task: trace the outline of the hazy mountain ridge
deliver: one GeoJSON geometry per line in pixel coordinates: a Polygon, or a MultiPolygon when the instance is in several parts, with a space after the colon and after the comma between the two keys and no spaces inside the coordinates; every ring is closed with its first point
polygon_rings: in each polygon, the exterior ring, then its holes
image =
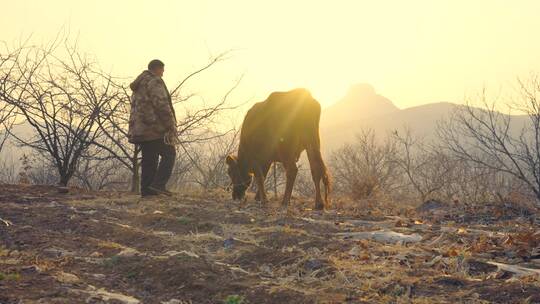
{"type": "MultiPolygon", "coordinates": [[[[396,130],[402,130],[406,127],[410,128],[415,134],[430,139],[436,139],[436,130],[438,122],[445,118],[461,105],[448,102],[437,102],[401,109],[389,99],[380,94],[369,84],[357,84],[352,86],[340,100],[322,111],[320,129],[323,150],[329,152],[341,146],[345,143],[354,141],[356,135],[363,129],[372,129],[378,136],[383,137],[389,132],[396,130]]],[[[14,143],[12,139],[0,154],[0,160],[8,156],[18,158],[24,153],[31,153],[30,149],[21,147],[14,143]]],[[[34,132],[33,128],[26,123],[15,126],[13,133],[24,138],[29,138],[34,132]]],[[[527,116],[512,116],[513,133],[517,132],[526,120],[527,116]]]]}
{"type": "Polygon", "coordinates": [[[361,119],[370,118],[397,112],[401,110],[393,104],[390,100],[383,96],[376,93],[375,89],[370,84],[355,84],[349,89],[345,96],[334,104],[323,111],[325,117],[330,119],[322,119],[321,124],[327,127],[336,126],[345,122],[354,121],[361,119]]]}
{"type": "MultiPolygon", "coordinates": [[[[401,109],[394,105],[392,101],[376,93],[372,86],[365,84],[359,84],[351,87],[346,96],[331,106],[322,111],[320,130],[324,150],[329,151],[333,150],[348,142],[354,141],[355,136],[363,129],[372,129],[379,136],[384,136],[389,132],[396,130],[401,130],[406,127],[410,129],[416,134],[427,139],[437,139],[436,131],[439,121],[448,118],[452,112],[463,105],[446,102],[437,102],[401,109]]],[[[516,115],[512,117],[513,132],[517,132],[528,117],[516,115]]]]}

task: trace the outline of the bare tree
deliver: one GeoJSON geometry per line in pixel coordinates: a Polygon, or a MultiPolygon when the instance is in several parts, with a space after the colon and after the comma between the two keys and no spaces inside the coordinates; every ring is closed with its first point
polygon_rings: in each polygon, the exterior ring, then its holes
{"type": "Polygon", "coordinates": [[[18,55],[11,59],[10,77],[6,77],[6,84],[0,88],[0,98],[16,108],[16,113],[24,117],[35,133],[32,138],[24,138],[12,134],[19,143],[34,149],[51,160],[58,172],[60,185],[67,185],[74,173],[80,158],[93,141],[100,134],[100,130],[96,127],[96,121],[104,104],[108,103],[115,98],[112,89],[112,82],[110,78],[104,77],[95,64],[87,57],[78,52],[76,45],[71,46],[66,42],[61,49],[56,41],[47,47],[24,47],[18,55]],[[62,54],[59,50],[66,51],[62,54]]]}
{"type": "MultiPolygon", "coordinates": [[[[23,48],[10,49],[7,44],[2,42],[0,45],[0,91],[11,93],[16,88],[12,86],[12,82],[16,75],[14,61],[18,58],[23,48]]],[[[0,152],[1,152],[7,140],[11,130],[16,121],[15,107],[12,105],[0,94],[0,152]]]]}
{"type": "Polygon", "coordinates": [[[97,119],[97,123],[101,131],[101,135],[92,142],[103,151],[102,160],[107,160],[114,159],[131,173],[130,188],[132,192],[139,192],[140,182],[139,170],[140,164],[140,146],[129,143],[127,135],[128,131],[130,107],[130,95],[127,86],[115,83],[114,86],[117,91],[116,98],[101,108],[101,112],[97,119]]]}
{"type": "Polygon", "coordinates": [[[484,90],[474,105],[470,102],[456,110],[450,119],[442,123],[438,129],[439,134],[446,144],[449,151],[459,158],[485,168],[507,174],[522,182],[534,195],[536,199],[540,199],[540,104],[537,96],[540,91],[540,82],[537,77],[533,77],[530,81],[526,83],[519,81],[520,89],[520,99],[511,103],[507,103],[514,111],[518,111],[526,115],[527,119],[521,126],[516,125],[516,117],[499,112],[495,107],[495,101],[489,101],[484,90]],[[482,108],[474,107],[479,104],[482,108]]]}

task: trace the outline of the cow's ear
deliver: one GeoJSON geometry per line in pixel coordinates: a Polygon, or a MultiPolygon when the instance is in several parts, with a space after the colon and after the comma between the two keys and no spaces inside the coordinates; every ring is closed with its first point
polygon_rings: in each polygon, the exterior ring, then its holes
{"type": "Polygon", "coordinates": [[[229,166],[233,166],[232,165],[236,164],[236,157],[232,155],[228,155],[226,158],[226,162],[229,166]]]}

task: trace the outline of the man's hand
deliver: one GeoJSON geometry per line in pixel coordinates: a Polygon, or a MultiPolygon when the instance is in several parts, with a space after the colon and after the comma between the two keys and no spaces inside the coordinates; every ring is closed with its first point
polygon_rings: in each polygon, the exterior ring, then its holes
{"type": "Polygon", "coordinates": [[[171,145],[174,146],[178,144],[179,142],[178,133],[176,128],[175,126],[170,128],[169,128],[164,137],[164,140],[167,145],[171,145]]]}
{"type": "Polygon", "coordinates": [[[176,138],[178,135],[178,134],[176,126],[171,126],[167,131],[167,133],[171,135],[172,136],[174,135],[176,138]]]}

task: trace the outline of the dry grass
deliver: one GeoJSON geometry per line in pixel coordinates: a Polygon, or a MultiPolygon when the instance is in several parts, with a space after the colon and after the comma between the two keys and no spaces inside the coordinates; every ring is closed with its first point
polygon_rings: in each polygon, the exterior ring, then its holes
{"type": "MultiPolygon", "coordinates": [[[[142,300],[146,303],[189,303],[222,302],[228,295],[242,295],[250,303],[344,303],[348,301],[352,303],[525,303],[539,300],[540,284],[536,276],[515,277],[490,268],[484,262],[490,260],[518,264],[522,262],[518,258],[508,259],[507,254],[519,254],[538,245],[533,236],[528,239],[524,231],[535,231],[536,225],[515,227],[516,222],[509,221],[488,228],[501,232],[495,234],[479,223],[456,223],[452,212],[449,220],[439,219],[440,215],[416,214],[412,208],[395,206],[393,210],[406,209],[389,217],[375,201],[358,203],[339,199],[339,208],[326,213],[312,212],[310,200],[294,199],[288,213],[279,211],[279,201],[273,201],[266,209],[254,203],[238,204],[225,199],[226,193],[217,191],[200,197],[192,193],[179,195],[173,198],[140,199],[134,196],[59,199],[54,207],[48,202],[36,203],[28,210],[20,208],[0,209],[5,217],[14,222],[10,237],[24,239],[28,245],[23,252],[13,257],[13,242],[0,247],[1,266],[16,272],[29,265],[37,265],[42,273],[35,275],[23,275],[21,280],[41,290],[61,287],[38,279],[63,272],[75,275],[81,280],[77,288],[91,285],[111,291],[109,286],[116,286],[114,292],[142,300]],[[341,233],[374,231],[382,229],[408,234],[417,233],[423,237],[418,243],[387,243],[370,239],[345,239],[341,233]],[[75,256],[51,256],[44,253],[48,247],[64,248],[75,256]],[[497,301],[497,291],[503,287],[508,297],[497,301]],[[63,230],[72,232],[59,234],[63,230]]],[[[33,294],[33,289],[21,284],[17,300],[33,294]]]]}

